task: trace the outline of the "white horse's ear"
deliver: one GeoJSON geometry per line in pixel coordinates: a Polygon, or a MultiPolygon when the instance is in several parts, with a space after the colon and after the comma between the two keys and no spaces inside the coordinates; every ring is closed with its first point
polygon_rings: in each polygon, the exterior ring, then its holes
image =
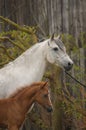
{"type": "Polygon", "coordinates": [[[51,41],[54,40],[54,35],[56,34],[53,33],[50,39],[51,41]]]}

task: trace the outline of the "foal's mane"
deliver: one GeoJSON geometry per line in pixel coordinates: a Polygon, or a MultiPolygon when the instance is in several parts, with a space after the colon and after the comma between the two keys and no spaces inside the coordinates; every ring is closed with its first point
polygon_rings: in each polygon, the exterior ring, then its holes
{"type": "Polygon", "coordinates": [[[32,89],[34,87],[43,85],[45,82],[41,81],[43,82],[36,82],[30,85],[23,86],[23,87],[17,90],[15,90],[17,91],[13,93],[13,94],[9,97],[14,98],[19,95],[23,92],[25,92],[32,89]]]}

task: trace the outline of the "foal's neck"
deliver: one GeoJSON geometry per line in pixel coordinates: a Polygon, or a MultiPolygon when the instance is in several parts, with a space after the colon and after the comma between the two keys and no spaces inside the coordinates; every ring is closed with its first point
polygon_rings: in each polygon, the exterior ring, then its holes
{"type": "Polygon", "coordinates": [[[38,86],[34,85],[36,86],[28,87],[28,86],[25,88],[24,89],[21,93],[17,96],[16,97],[18,103],[21,107],[22,110],[24,110],[22,111],[26,113],[35,101],[35,96],[38,91],[40,87],[40,85],[38,86]]]}

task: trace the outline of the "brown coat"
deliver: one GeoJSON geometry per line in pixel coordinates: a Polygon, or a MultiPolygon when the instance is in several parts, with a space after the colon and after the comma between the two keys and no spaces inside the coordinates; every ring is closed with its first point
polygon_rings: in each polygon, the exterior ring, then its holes
{"type": "Polygon", "coordinates": [[[36,101],[40,104],[46,107],[47,106],[51,107],[51,103],[49,98],[44,98],[43,100],[42,94],[47,94],[48,96],[48,87],[47,89],[48,84],[45,82],[37,82],[39,83],[35,83],[30,86],[26,86],[22,89],[18,91],[13,95],[10,97],[6,99],[1,99],[0,102],[0,123],[1,127],[3,125],[7,127],[8,127],[9,130],[18,130],[22,124],[25,118],[25,116],[32,104],[36,101]]]}

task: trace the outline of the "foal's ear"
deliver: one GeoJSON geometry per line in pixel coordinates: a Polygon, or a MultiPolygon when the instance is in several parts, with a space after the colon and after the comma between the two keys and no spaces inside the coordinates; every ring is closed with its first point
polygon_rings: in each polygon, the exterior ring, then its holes
{"type": "Polygon", "coordinates": [[[51,41],[55,39],[54,38],[55,33],[54,32],[50,38],[51,41]]]}
{"type": "Polygon", "coordinates": [[[46,81],[41,87],[42,90],[48,83],[48,81],[46,81]]]}
{"type": "Polygon", "coordinates": [[[61,39],[61,34],[59,34],[56,39],[61,39]]]}

